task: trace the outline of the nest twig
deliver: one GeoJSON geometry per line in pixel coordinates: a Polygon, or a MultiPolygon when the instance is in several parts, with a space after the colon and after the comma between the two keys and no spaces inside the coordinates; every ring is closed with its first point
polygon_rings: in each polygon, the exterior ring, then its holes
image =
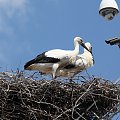
{"type": "MultiPolygon", "coordinates": [[[[34,80],[34,76],[26,76],[24,72],[17,71],[15,74],[7,72],[0,73],[0,118],[3,120],[24,120],[78,120],[98,120],[102,119],[106,120],[109,118],[114,116],[120,109],[119,110],[120,100],[120,85],[118,84],[114,84],[110,81],[99,78],[94,77],[88,78],[83,82],[78,83],[72,82],[66,82],[55,80],[34,80]]],[[[79,77],[79,79],[83,79],[79,77]]]]}

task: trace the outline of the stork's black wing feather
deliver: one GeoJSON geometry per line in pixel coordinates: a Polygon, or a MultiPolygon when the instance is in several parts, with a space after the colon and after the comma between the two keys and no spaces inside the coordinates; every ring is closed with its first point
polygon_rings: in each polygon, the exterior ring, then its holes
{"type": "Polygon", "coordinates": [[[56,63],[60,61],[60,59],[50,57],[46,57],[45,54],[45,52],[43,52],[43,53],[37,56],[36,58],[29,61],[24,65],[24,69],[25,69],[31,65],[37,63],[56,63]]]}
{"type": "Polygon", "coordinates": [[[56,63],[60,61],[60,59],[51,57],[46,57],[45,54],[46,52],[41,53],[43,54],[38,55],[35,59],[36,63],[56,63]]]}
{"type": "Polygon", "coordinates": [[[71,69],[75,67],[75,65],[73,64],[69,64],[63,68],[67,69],[71,69]]]}

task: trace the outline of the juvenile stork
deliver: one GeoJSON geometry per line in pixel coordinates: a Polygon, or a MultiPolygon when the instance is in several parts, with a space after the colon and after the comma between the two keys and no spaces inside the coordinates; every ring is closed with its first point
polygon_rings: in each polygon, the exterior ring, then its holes
{"type": "Polygon", "coordinates": [[[77,74],[83,71],[92,66],[93,66],[94,62],[94,59],[92,53],[92,48],[91,44],[87,42],[86,44],[85,42],[85,46],[89,49],[87,51],[84,47],[84,53],[82,54],[77,55],[77,58],[75,64],[69,64],[62,68],[57,71],[56,75],[59,77],[59,76],[68,77],[70,78],[75,76],[77,74]]]}
{"type": "Polygon", "coordinates": [[[74,64],[76,60],[76,57],[79,53],[79,44],[88,50],[88,49],[85,45],[83,41],[80,37],[75,37],[74,40],[74,50],[67,50],[55,49],[45,52],[43,52],[43,53],[39,55],[35,58],[27,62],[24,67],[25,70],[37,70],[41,72],[42,73],[48,74],[52,74],[52,77],[55,78],[56,76],[56,72],[58,69],[58,68],[66,66],[68,64],[74,64]]]}
{"type": "Polygon", "coordinates": [[[118,37],[114,38],[104,41],[108,44],[113,45],[118,45],[119,49],[120,47],[120,38],[116,38],[118,37]]]}

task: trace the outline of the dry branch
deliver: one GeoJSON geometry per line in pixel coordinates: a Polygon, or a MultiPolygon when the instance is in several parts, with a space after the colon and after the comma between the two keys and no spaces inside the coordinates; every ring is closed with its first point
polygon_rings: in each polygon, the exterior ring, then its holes
{"type": "MultiPolygon", "coordinates": [[[[119,112],[120,98],[120,84],[114,84],[111,82],[107,80],[100,78],[93,77],[89,78],[85,77],[84,78],[84,82],[75,83],[74,81],[72,82],[65,82],[58,80],[44,80],[42,79],[38,80],[34,80],[34,75],[27,75],[23,72],[18,71],[13,73],[5,72],[0,73],[0,116],[1,120],[94,120],[98,120],[102,119],[107,120],[107,119],[112,117],[117,113],[119,112]]],[[[80,76],[78,81],[83,81],[83,80],[80,76]]]]}

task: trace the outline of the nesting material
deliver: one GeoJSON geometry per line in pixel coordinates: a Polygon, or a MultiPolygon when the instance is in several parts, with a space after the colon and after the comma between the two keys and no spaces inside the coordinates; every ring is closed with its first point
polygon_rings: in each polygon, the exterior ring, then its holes
{"type": "Polygon", "coordinates": [[[86,79],[82,82],[83,79],[80,76],[77,84],[74,80],[69,82],[69,80],[65,82],[58,80],[34,80],[34,76],[26,76],[24,72],[16,71],[18,72],[14,73],[4,72],[0,73],[0,118],[4,120],[92,120],[109,119],[111,115],[115,116],[113,115],[119,111],[120,97],[120,84],[114,84],[110,81],[95,77],[88,77],[90,78],[84,77],[86,79]]]}

